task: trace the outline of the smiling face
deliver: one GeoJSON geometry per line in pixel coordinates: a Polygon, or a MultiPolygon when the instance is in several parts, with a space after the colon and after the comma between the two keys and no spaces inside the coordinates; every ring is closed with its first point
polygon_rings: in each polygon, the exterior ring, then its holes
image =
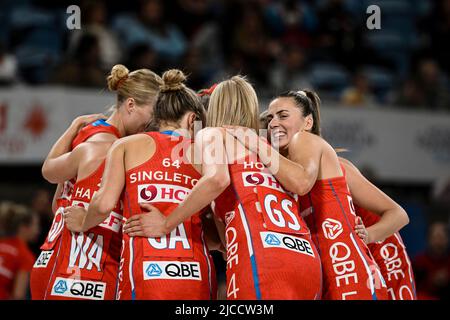
{"type": "Polygon", "coordinates": [[[289,97],[281,97],[273,100],[270,104],[268,110],[268,122],[269,120],[268,128],[272,144],[277,147],[282,151],[287,149],[287,147],[293,136],[300,131],[310,131],[313,122],[312,115],[304,116],[302,112],[304,111],[298,107],[294,99],[289,97]]]}

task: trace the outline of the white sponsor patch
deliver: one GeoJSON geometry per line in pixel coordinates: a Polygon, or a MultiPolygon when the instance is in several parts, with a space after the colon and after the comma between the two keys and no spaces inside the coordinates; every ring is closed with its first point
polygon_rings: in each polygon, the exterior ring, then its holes
{"type": "Polygon", "coordinates": [[[285,249],[315,257],[314,252],[309,241],[303,238],[297,237],[290,235],[274,232],[260,232],[261,238],[264,248],[280,248],[285,249]]]}
{"type": "MultiPolygon", "coordinates": [[[[123,216],[113,211],[110,214],[99,226],[103,228],[108,229],[114,232],[118,233],[121,229],[123,222],[123,216]]],[[[72,206],[78,206],[83,208],[87,211],[89,207],[89,203],[81,201],[74,200],[72,203],[72,206]]]]}
{"type": "Polygon", "coordinates": [[[181,203],[187,196],[191,191],[190,189],[176,185],[166,184],[145,184],[141,185],[138,185],[138,203],[149,202],[158,202],[181,203]]]}
{"type": "Polygon", "coordinates": [[[105,293],[106,289],[106,283],[100,282],[77,280],[77,279],[57,277],[53,284],[52,288],[51,295],[56,296],[68,297],[73,298],[95,300],[104,300],[105,293]]]}
{"type": "Polygon", "coordinates": [[[108,229],[116,233],[118,233],[121,229],[123,221],[123,216],[113,211],[112,211],[106,220],[99,225],[102,227],[108,229]]]}
{"type": "Polygon", "coordinates": [[[251,187],[260,186],[265,187],[283,192],[285,192],[281,185],[272,174],[271,174],[258,171],[256,172],[243,172],[242,174],[242,178],[245,187],[251,187]]]}
{"type": "Polygon", "coordinates": [[[64,217],[63,213],[64,209],[63,207],[59,207],[56,212],[53,219],[52,225],[48,234],[48,236],[47,241],[50,243],[54,241],[61,233],[63,229],[64,225],[64,217]]]}
{"type": "Polygon", "coordinates": [[[43,268],[47,267],[53,253],[53,250],[49,251],[42,251],[36,261],[35,260],[34,268],[43,268]]]}
{"type": "Polygon", "coordinates": [[[144,261],[143,266],[144,280],[164,279],[171,280],[195,280],[202,281],[200,266],[199,262],[166,261],[144,261]]]}

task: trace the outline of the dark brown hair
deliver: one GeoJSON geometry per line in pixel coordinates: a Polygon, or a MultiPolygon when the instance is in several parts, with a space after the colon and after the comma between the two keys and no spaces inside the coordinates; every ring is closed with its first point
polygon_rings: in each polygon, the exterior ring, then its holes
{"type": "Polygon", "coordinates": [[[320,119],[320,104],[321,102],[319,96],[315,92],[308,90],[292,91],[292,90],[280,94],[276,97],[279,98],[286,97],[294,99],[296,106],[300,108],[304,117],[312,114],[313,120],[313,125],[311,129],[311,133],[321,136],[320,119]]]}

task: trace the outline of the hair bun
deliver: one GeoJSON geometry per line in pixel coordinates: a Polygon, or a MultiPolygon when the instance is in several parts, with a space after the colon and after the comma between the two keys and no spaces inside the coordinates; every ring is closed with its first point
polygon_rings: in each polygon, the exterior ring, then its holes
{"type": "Polygon", "coordinates": [[[109,90],[113,91],[117,91],[118,88],[121,82],[125,80],[128,76],[129,74],[129,70],[125,66],[121,64],[117,64],[116,66],[115,64],[111,70],[110,74],[107,79],[108,86],[109,90]]]}
{"type": "Polygon", "coordinates": [[[176,69],[172,69],[165,72],[164,73],[162,77],[163,81],[163,83],[160,87],[161,92],[176,91],[180,90],[184,88],[185,88],[184,82],[185,82],[187,78],[184,73],[180,70],[176,69]]]}

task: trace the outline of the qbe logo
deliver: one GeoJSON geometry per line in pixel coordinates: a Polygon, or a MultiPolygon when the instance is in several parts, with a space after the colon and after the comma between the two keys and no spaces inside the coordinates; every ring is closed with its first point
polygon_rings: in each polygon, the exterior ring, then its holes
{"type": "Polygon", "coordinates": [[[41,253],[36,261],[35,260],[34,268],[43,268],[47,267],[48,263],[50,260],[53,253],[53,251],[41,251],[41,253]]]}
{"type": "Polygon", "coordinates": [[[305,239],[285,234],[273,232],[261,232],[260,234],[264,249],[265,248],[279,248],[288,250],[300,253],[309,255],[310,256],[315,257],[315,255],[311,245],[309,241],[305,239]]]}
{"type": "Polygon", "coordinates": [[[145,280],[165,279],[170,280],[195,280],[202,281],[200,266],[199,262],[192,262],[170,261],[147,261],[143,263],[144,279],[145,280]]]}
{"type": "Polygon", "coordinates": [[[339,221],[329,218],[327,218],[322,224],[322,228],[325,238],[329,239],[330,240],[335,240],[343,231],[342,225],[339,221]]]}
{"type": "Polygon", "coordinates": [[[56,296],[61,296],[65,297],[82,299],[97,300],[104,300],[105,293],[106,289],[106,283],[100,282],[86,281],[74,279],[57,277],[52,288],[51,295],[56,296]]]}

